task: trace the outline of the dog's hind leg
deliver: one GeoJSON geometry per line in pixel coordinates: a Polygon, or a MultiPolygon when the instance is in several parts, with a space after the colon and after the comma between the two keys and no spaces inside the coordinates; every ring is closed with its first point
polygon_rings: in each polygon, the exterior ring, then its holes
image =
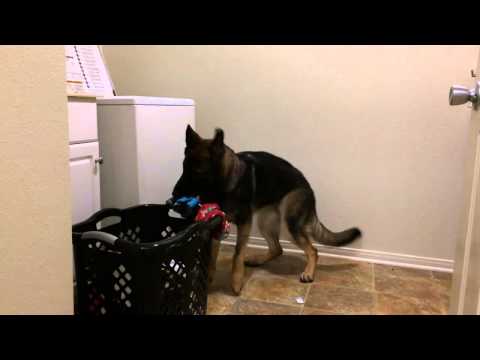
{"type": "Polygon", "coordinates": [[[281,255],[283,251],[279,241],[281,219],[279,210],[277,206],[269,206],[259,210],[257,213],[257,221],[260,232],[267,242],[269,249],[268,253],[248,256],[245,261],[245,265],[250,266],[259,266],[281,255]]]}
{"type": "Polygon", "coordinates": [[[318,254],[317,249],[313,246],[311,240],[307,237],[302,235],[298,235],[293,238],[293,242],[300,248],[304,251],[307,259],[307,264],[304,270],[300,276],[300,281],[305,283],[310,282],[314,280],[317,261],[318,259],[318,254]]]}
{"type": "Polygon", "coordinates": [[[318,255],[317,249],[313,245],[313,237],[310,230],[310,224],[313,212],[311,204],[311,191],[308,189],[298,189],[288,194],[282,201],[282,216],[286,224],[291,241],[306,253],[307,263],[303,272],[300,276],[300,282],[312,282],[314,279],[318,255]]]}

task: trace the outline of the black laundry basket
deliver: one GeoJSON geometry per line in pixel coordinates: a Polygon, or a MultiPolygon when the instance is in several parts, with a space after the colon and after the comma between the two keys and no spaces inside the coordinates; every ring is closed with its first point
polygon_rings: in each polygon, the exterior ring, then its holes
{"type": "Polygon", "coordinates": [[[205,315],[207,306],[208,266],[211,254],[212,234],[221,222],[221,218],[217,217],[207,222],[194,223],[184,219],[173,218],[168,215],[169,207],[165,205],[150,204],[121,209],[110,208],[99,211],[83,222],[73,226],[73,239],[76,285],[75,313],[98,315],[131,314],[190,315],[205,315]],[[117,217],[117,223],[96,229],[107,221],[112,222],[113,217],[117,217]]]}

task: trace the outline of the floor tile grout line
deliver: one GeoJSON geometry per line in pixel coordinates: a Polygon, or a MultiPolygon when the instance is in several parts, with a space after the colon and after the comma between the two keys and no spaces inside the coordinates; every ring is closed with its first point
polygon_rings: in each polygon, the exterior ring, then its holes
{"type": "Polygon", "coordinates": [[[239,298],[241,298],[243,300],[259,301],[261,302],[268,303],[276,305],[291,306],[289,307],[301,308],[301,305],[289,303],[289,304],[271,300],[272,301],[269,301],[262,299],[254,297],[245,297],[244,295],[240,295],[239,298]]]}
{"type": "Polygon", "coordinates": [[[238,304],[240,300],[240,297],[236,297],[238,298],[236,299],[235,300],[232,304],[229,310],[230,312],[231,313],[236,314],[238,313],[237,308],[238,310],[238,304]]]}
{"type": "MultiPolygon", "coordinates": [[[[252,274],[245,283],[242,288],[242,291],[238,297],[240,299],[247,300],[260,301],[266,303],[277,305],[281,305],[288,306],[299,307],[291,304],[286,304],[274,301],[267,301],[256,298],[253,298],[245,297],[243,290],[247,289],[247,285],[254,276],[256,274],[252,274]]],[[[269,278],[270,277],[263,275],[265,274],[257,274],[257,276],[261,277],[265,277],[269,278]]],[[[290,280],[292,279],[288,279],[286,280],[290,280]]]]}
{"type": "MultiPolygon", "coordinates": [[[[245,284],[240,295],[239,294],[239,298],[246,300],[262,301],[265,302],[280,305],[298,307],[302,307],[294,304],[288,304],[282,303],[275,301],[268,301],[260,299],[253,297],[246,297],[244,294],[243,290],[246,289],[247,284],[254,276],[254,274],[252,274],[245,284]]],[[[267,276],[263,274],[259,274],[256,276],[267,278],[272,278],[269,276],[267,276]]],[[[288,280],[292,280],[293,282],[293,279],[286,279],[288,280]]]]}
{"type": "Polygon", "coordinates": [[[372,286],[374,298],[374,304],[373,315],[378,315],[378,293],[375,284],[375,264],[371,263],[372,269],[372,286]]]}
{"type": "Polygon", "coordinates": [[[375,291],[374,289],[370,289],[358,288],[349,286],[334,284],[325,283],[319,282],[314,282],[316,283],[312,283],[312,285],[320,285],[326,287],[333,287],[335,288],[346,289],[361,292],[370,293],[374,293],[375,291]]]}
{"type": "MultiPolygon", "coordinates": [[[[277,305],[296,308],[300,308],[299,306],[291,305],[287,305],[282,303],[278,303],[276,302],[263,300],[251,298],[239,298],[238,301],[242,301],[240,300],[246,301],[257,302],[269,305],[277,305]]],[[[296,315],[301,315],[300,313],[296,315]]]]}
{"type": "MultiPolygon", "coordinates": [[[[274,275],[262,273],[258,273],[258,274],[253,273],[247,282],[254,278],[255,277],[257,278],[270,279],[274,278],[279,279],[286,280],[296,284],[301,283],[297,278],[297,280],[290,278],[286,278],[279,275],[274,275]]],[[[309,283],[311,284],[307,284],[307,289],[305,293],[304,299],[304,303],[299,306],[298,306],[298,302],[297,304],[288,304],[272,301],[266,301],[273,304],[274,304],[290,306],[299,307],[300,307],[301,311],[299,315],[303,312],[303,309],[306,302],[307,295],[313,283],[309,283]]],[[[255,298],[250,298],[251,300],[260,301],[264,301],[265,303],[265,300],[259,300],[255,298]]],[[[250,299],[242,296],[243,295],[241,295],[243,299],[249,300],[250,299]]],[[[246,283],[244,287],[245,288],[246,287],[246,283]]]]}
{"type": "Polygon", "coordinates": [[[311,289],[313,285],[313,282],[309,284],[306,292],[305,295],[303,303],[301,307],[301,310],[300,315],[303,315],[305,306],[307,301],[308,296],[310,293],[311,289]]]}
{"type": "MultiPolygon", "coordinates": [[[[256,278],[269,278],[281,279],[289,281],[299,283],[303,283],[297,279],[299,278],[287,277],[284,275],[274,274],[276,273],[270,273],[267,269],[267,271],[259,273],[255,272],[251,275],[249,279],[256,278]]],[[[307,285],[321,284],[327,286],[332,286],[342,288],[355,290],[367,292],[371,292],[375,291],[374,284],[371,283],[372,287],[366,289],[361,287],[347,286],[349,285],[333,284],[323,283],[323,281],[313,281],[307,285]]]]}

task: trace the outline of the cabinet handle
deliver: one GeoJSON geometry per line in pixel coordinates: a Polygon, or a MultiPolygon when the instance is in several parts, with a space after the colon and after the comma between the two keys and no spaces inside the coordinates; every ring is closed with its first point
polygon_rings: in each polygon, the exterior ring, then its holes
{"type": "Polygon", "coordinates": [[[96,159],[95,158],[95,163],[97,164],[101,164],[99,165],[103,164],[103,157],[100,157],[96,159]]]}

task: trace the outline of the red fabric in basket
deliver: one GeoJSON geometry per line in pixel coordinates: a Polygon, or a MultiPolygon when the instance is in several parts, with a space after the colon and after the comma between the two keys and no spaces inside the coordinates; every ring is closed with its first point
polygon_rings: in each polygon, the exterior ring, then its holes
{"type": "Polygon", "coordinates": [[[220,210],[220,207],[216,204],[203,204],[198,211],[194,221],[208,221],[214,217],[221,216],[223,220],[220,229],[214,235],[215,238],[220,238],[223,234],[225,238],[228,234],[230,229],[230,223],[226,220],[226,216],[224,212],[220,210]]]}

